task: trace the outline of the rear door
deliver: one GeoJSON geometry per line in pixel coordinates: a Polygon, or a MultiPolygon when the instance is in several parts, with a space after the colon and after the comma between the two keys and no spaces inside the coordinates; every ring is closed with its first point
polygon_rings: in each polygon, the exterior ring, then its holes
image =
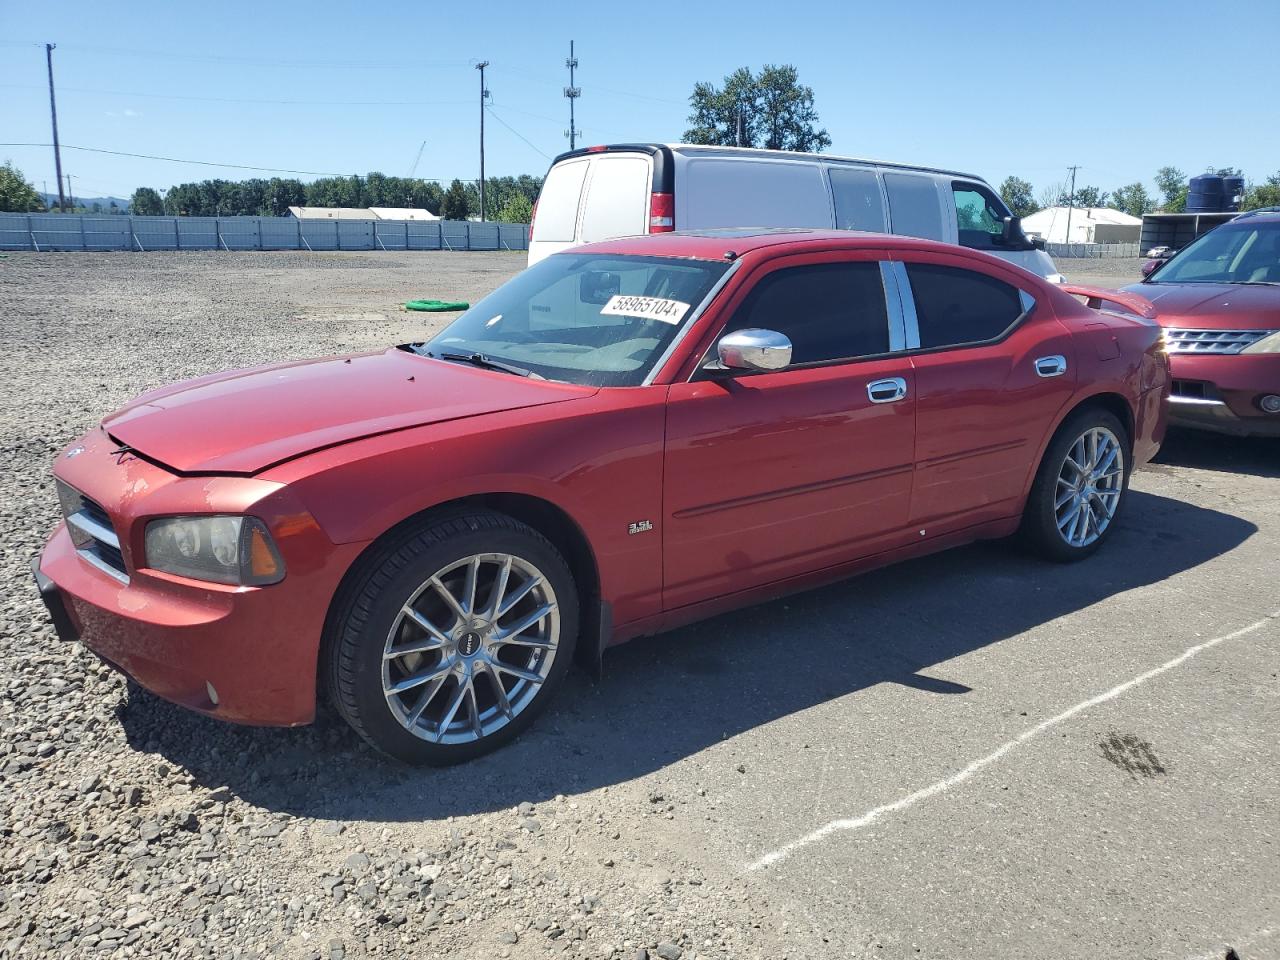
{"type": "Polygon", "coordinates": [[[583,191],[590,164],[589,157],[579,157],[560,162],[551,167],[540,192],[530,239],[528,264],[532,265],[545,257],[575,244],[583,191]]]}
{"type": "Polygon", "coordinates": [[[949,254],[905,253],[896,265],[916,383],[916,466],[910,513],[912,524],[932,536],[980,522],[1016,515],[1020,508],[1026,482],[1050,425],[1075,391],[1076,363],[1071,337],[1047,305],[1040,309],[1031,295],[1017,287],[1017,275],[949,254]]]}
{"type": "Polygon", "coordinates": [[[663,509],[664,607],[668,610],[820,569],[880,550],[902,538],[908,515],[914,436],[914,385],[910,360],[902,350],[901,312],[887,309],[880,250],[783,258],[754,276],[729,307],[729,322],[714,335],[745,328],[766,328],[786,334],[794,343],[793,364],[785,370],[763,373],[696,373],[690,382],[671,385],[669,392],[663,509]]]}
{"type": "Polygon", "coordinates": [[[590,168],[585,186],[577,242],[588,243],[619,237],[647,234],[652,182],[652,158],[642,154],[602,153],[590,157],[590,168]]]}

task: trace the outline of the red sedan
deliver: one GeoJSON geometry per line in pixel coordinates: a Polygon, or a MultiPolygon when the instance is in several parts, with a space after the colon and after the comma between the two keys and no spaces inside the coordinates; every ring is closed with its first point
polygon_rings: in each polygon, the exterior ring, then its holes
{"type": "Polygon", "coordinates": [[[37,579],[61,636],[75,637],[156,694],[212,716],[253,724],[307,724],[322,689],[359,734],[387,753],[411,762],[455,763],[512,739],[546,705],[575,656],[595,665],[605,646],[908,557],[1020,531],[1043,555],[1062,562],[1087,557],[1112,533],[1132,469],[1157,451],[1169,379],[1158,326],[1140,316],[1096,312],[1040,278],[980,252],[909,238],[831,232],[729,230],[610,241],[554,255],[512,279],[431,340],[377,352],[209,376],[145,394],[64,450],[53,470],[65,515],[36,564],[37,579]]]}
{"type": "Polygon", "coordinates": [[[1170,418],[1173,423],[1235,435],[1280,437],[1280,211],[1248,212],[1198,238],[1166,263],[1150,263],[1144,282],[1125,289],[1142,295],[1156,306],[1158,322],[1164,326],[1173,379],[1170,418]]]}

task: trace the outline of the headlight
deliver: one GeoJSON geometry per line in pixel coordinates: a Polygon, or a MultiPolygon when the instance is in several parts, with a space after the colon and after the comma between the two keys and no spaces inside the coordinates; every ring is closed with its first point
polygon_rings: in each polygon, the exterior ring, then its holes
{"type": "Polygon", "coordinates": [[[284,565],[264,523],[256,518],[239,516],[207,516],[203,517],[177,517],[154,520],[148,523],[145,534],[146,563],[150,568],[190,578],[234,585],[264,585],[279,582],[285,575],[284,565]]]}
{"type": "Polygon", "coordinates": [[[1280,353],[1280,330],[1272,332],[1268,335],[1241,350],[1241,354],[1275,354],[1280,353]]]}

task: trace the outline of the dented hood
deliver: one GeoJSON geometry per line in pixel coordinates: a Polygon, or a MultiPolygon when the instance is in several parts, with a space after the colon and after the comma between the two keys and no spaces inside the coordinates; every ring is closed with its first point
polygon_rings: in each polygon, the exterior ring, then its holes
{"type": "Polygon", "coordinates": [[[208,376],[152,391],[104,419],[103,426],[115,440],[180,473],[250,474],[318,449],[374,435],[418,426],[591,396],[597,389],[525,378],[427,358],[394,348],[385,352],[283,364],[208,376]]]}

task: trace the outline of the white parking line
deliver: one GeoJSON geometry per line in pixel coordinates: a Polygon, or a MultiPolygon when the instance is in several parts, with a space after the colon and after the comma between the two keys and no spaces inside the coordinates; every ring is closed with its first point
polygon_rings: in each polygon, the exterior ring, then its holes
{"type": "Polygon", "coordinates": [[[878,806],[855,818],[834,820],[811,832],[764,855],[746,867],[747,871],[756,871],[776,864],[797,851],[836,833],[857,831],[866,827],[884,815],[906,809],[926,799],[945,792],[969,779],[986,767],[994,763],[1016,747],[1086,710],[1110,700],[1174,668],[1205,650],[1227,641],[1239,638],[1254,632],[1280,616],[1280,611],[1275,611],[1248,626],[1190,647],[1178,656],[1107,691],[1073,706],[1025,731],[987,755],[975,760],[956,773],[888,804],[878,806]]]}

